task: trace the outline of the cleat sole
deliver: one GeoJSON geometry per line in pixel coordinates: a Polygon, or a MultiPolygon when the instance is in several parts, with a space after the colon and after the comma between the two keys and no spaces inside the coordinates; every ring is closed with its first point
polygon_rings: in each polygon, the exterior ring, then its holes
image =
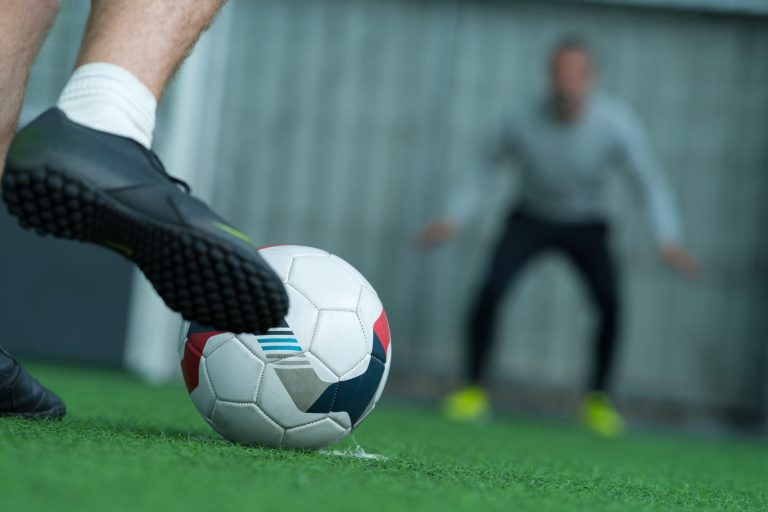
{"type": "Polygon", "coordinates": [[[178,312],[186,319],[220,330],[235,332],[262,332],[279,324],[288,311],[288,299],[283,284],[254,248],[253,255],[246,254],[239,246],[241,242],[229,244],[225,240],[191,227],[161,222],[118,201],[97,187],[62,172],[48,169],[22,170],[7,168],[2,180],[2,197],[10,213],[17,218],[21,227],[35,231],[39,234],[99,244],[126,257],[137,265],[169,307],[178,312]]]}

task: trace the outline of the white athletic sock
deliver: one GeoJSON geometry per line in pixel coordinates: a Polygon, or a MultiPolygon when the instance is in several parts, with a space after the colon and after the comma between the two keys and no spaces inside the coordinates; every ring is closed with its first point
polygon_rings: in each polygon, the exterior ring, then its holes
{"type": "Polygon", "coordinates": [[[97,62],[84,65],[76,69],[62,92],[57,105],[71,120],[90,128],[133,139],[148,148],[151,146],[156,115],[157,100],[148,88],[128,70],[119,66],[103,62],[97,62]]]}

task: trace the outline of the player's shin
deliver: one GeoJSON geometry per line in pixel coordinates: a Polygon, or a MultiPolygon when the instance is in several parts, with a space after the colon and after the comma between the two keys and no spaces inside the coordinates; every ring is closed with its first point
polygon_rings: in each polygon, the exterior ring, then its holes
{"type": "Polygon", "coordinates": [[[0,133],[0,177],[3,171],[6,153],[16,128],[31,64],[44,39],[46,34],[58,11],[60,4],[58,0],[5,0],[2,6],[2,16],[0,16],[0,48],[2,52],[0,63],[0,133]]]}

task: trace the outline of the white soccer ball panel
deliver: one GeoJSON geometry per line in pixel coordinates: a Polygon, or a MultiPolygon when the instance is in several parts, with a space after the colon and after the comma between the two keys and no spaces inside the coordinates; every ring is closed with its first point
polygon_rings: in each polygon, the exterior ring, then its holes
{"type": "Polygon", "coordinates": [[[205,359],[201,357],[199,365],[199,378],[197,387],[189,394],[196,408],[204,418],[209,418],[213,409],[216,400],[216,396],[209,380],[207,372],[205,359]]]}
{"type": "Polygon", "coordinates": [[[351,420],[349,414],[346,412],[332,412],[328,414],[329,419],[330,418],[341,426],[345,429],[349,430],[352,426],[351,420]]]}
{"type": "MultiPolygon", "coordinates": [[[[232,337],[208,356],[204,356],[206,370],[216,397],[221,400],[243,402],[254,401],[258,390],[265,364],[241,343],[236,337],[232,337]]],[[[210,339],[205,348],[210,344],[210,339]]]]}
{"type": "Polygon", "coordinates": [[[226,333],[217,334],[208,338],[203,349],[202,355],[205,357],[208,357],[225,344],[234,338],[235,334],[226,332],[226,333]]]}
{"type": "Polygon", "coordinates": [[[338,441],[347,434],[348,430],[342,427],[328,417],[320,421],[297,427],[291,428],[286,430],[282,446],[289,448],[322,448],[338,441]]]}
{"type": "Polygon", "coordinates": [[[285,284],[294,257],[302,255],[315,255],[328,256],[328,252],[309,247],[293,245],[276,245],[259,249],[259,253],[267,262],[281,279],[285,284]]]}
{"type": "Polygon", "coordinates": [[[341,267],[352,275],[357,279],[360,284],[372,291],[374,291],[373,287],[365,277],[354,267],[349,263],[343,259],[333,254],[329,256],[341,267]]]}
{"type": "Polygon", "coordinates": [[[284,434],[284,429],[275,423],[254,404],[250,403],[235,403],[223,401],[217,401],[212,414],[211,421],[216,431],[229,441],[244,444],[277,447],[281,444],[284,434]]]}
{"type": "Polygon", "coordinates": [[[282,426],[288,428],[319,420],[327,416],[327,412],[317,413],[307,412],[312,406],[332,384],[339,379],[322,364],[314,364],[310,355],[301,355],[270,363],[266,366],[260,390],[256,402],[275,421],[282,426]]]}
{"type": "Polygon", "coordinates": [[[370,363],[371,357],[370,355],[366,354],[361,361],[344,374],[340,375],[340,380],[349,380],[364,374],[366,371],[370,363]]]}
{"type": "Polygon", "coordinates": [[[337,261],[327,256],[299,256],[294,258],[288,279],[288,285],[294,288],[302,294],[320,310],[329,309],[335,309],[356,310],[362,284],[354,276],[340,268],[337,261]]]}
{"type": "Polygon", "coordinates": [[[368,352],[364,333],[359,320],[355,312],[325,310],[320,312],[315,333],[310,349],[313,354],[338,376],[346,374],[363,360],[368,352]]]}
{"type": "Polygon", "coordinates": [[[289,310],[285,320],[304,350],[308,350],[311,342],[319,312],[317,309],[309,300],[296,290],[290,287],[286,287],[287,292],[289,299],[289,310]]]}

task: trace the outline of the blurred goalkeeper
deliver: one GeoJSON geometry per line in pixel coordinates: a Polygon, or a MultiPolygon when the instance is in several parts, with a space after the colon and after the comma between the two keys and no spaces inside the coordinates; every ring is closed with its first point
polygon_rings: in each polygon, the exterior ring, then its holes
{"type": "Polygon", "coordinates": [[[521,175],[519,196],[503,226],[487,272],[469,316],[467,342],[466,387],[448,397],[445,402],[446,414],[455,419],[472,420],[487,414],[489,407],[488,397],[482,386],[494,337],[498,306],[510,282],[531,259],[547,251],[559,252],[569,259],[587,287],[599,318],[594,337],[594,364],[588,392],[582,407],[583,420],[592,430],[609,437],[623,431],[623,421],[606,394],[620,324],[621,308],[616,264],[609,248],[609,226],[605,195],[606,179],[615,163],[627,170],[640,192],[647,209],[661,260],[682,275],[693,277],[698,265],[681,243],[681,231],[677,208],[663,171],[654,156],[637,118],[624,103],[594,88],[596,72],[592,54],[586,43],[577,39],[567,39],[556,46],[550,57],[550,92],[545,98],[524,105],[509,116],[500,134],[492,144],[481,172],[472,174],[450,198],[445,217],[426,226],[418,237],[424,247],[432,247],[452,238],[478,208],[492,183],[492,171],[508,160],[516,162],[521,175]]]}

